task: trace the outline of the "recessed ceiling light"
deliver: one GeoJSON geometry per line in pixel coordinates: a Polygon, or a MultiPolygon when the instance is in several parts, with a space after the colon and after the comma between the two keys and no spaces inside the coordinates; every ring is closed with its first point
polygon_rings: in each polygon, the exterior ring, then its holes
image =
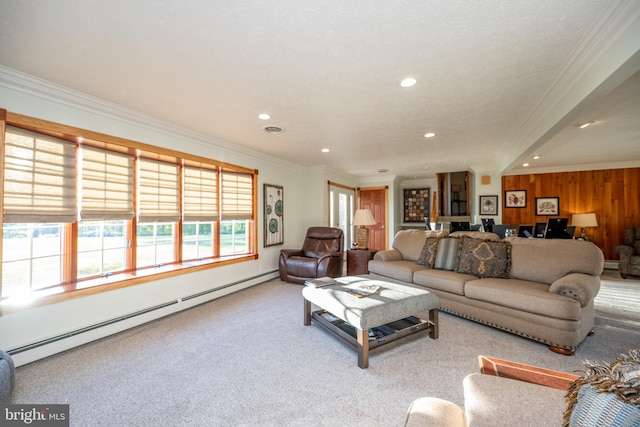
{"type": "Polygon", "coordinates": [[[522,165],[523,167],[527,167],[531,165],[528,163],[523,163],[522,165]]]}
{"type": "Polygon", "coordinates": [[[406,88],[414,86],[417,82],[418,81],[414,78],[412,77],[408,77],[404,79],[403,79],[400,84],[402,87],[406,88]]]}
{"type": "Polygon", "coordinates": [[[574,126],[581,128],[579,129],[583,129],[595,123],[594,121],[588,121],[590,122],[580,123],[578,123],[574,126]]]}
{"type": "Polygon", "coordinates": [[[269,114],[263,113],[261,114],[259,114],[258,118],[262,120],[269,120],[271,118],[269,114]]]}
{"type": "Polygon", "coordinates": [[[435,133],[431,132],[427,133],[423,136],[426,138],[431,138],[435,136],[435,133]]]}
{"type": "Polygon", "coordinates": [[[536,160],[540,158],[540,157],[539,155],[535,155],[531,157],[533,158],[532,159],[536,160]]]}
{"type": "Polygon", "coordinates": [[[389,169],[380,169],[379,168],[378,173],[384,173],[389,172],[389,169]]]}
{"type": "Polygon", "coordinates": [[[275,126],[267,126],[263,128],[268,133],[277,133],[282,131],[282,128],[275,126]]]}
{"type": "Polygon", "coordinates": [[[330,152],[330,149],[326,148],[324,148],[320,150],[322,151],[320,152],[326,153],[330,152]]]}

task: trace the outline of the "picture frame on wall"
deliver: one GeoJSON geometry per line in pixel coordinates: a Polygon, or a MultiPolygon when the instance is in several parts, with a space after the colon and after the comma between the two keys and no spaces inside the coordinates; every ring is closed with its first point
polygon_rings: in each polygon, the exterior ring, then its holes
{"type": "Polygon", "coordinates": [[[404,189],[404,203],[403,201],[404,212],[403,223],[424,223],[426,218],[429,218],[430,198],[430,188],[420,188],[416,189],[404,189]]]}
{"type": "Polygon", "coordinates": [[[283,215],[284,211],[283,193],[284,191],[282,186],[269,184],[264,183],[264,247],[276,245],[280,245],[284,243],[283,215]]]}
{"type": "Polygon", "coordinates": [[[525,208],[527,204],[526,195],[526,190],[515,190],[511,191],[505,191],[505,208],[525,208]]]}
{"type": "Polygon", "coordinates": [[[480,195],[479,198],[480,215],[498,215],[498,195],[480,195]]]}
{"type": "Polygon", "coordinates": [[[556,216],[560,214],[559,203],[559,197],[544,197],[540,198],[536,198],[536,215],[541,216],[547,215],[552,216],[556,216]]]}

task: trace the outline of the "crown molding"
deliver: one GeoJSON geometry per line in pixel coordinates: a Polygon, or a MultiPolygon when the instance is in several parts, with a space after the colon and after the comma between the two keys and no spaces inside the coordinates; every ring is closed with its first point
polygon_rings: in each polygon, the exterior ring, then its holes
{"type": "Polygon", "coordinates": [[[230,141],[225,141],[207,134],[195,131],[114,103],[22,72],[5,66],[0,65],[0,86],[5,88],[76,109],[147,129],[181,139],[187,139],[194,143],[209,147],[213,147],[259,160],[268,162],[280,167],[284,166],[303,173],[304,168],[299,165],[249,149],[230,141]]]}
{"type": "Polygon", "coordinates": [[[518,159],[525,151],[534,149],[543,144],[565,126],[570,114],[591,94],[599,88],[638,51],[637,41],[640,37],[640,8],[635,0],[618,0],[608,14],[604,14],[576,49],[547,91],[542,96],[529,115],[506,144],[507,149],[504,156],[496,159],[491,166],[501,174],[509,174],[508,169],[518,163],[518,159]]]}

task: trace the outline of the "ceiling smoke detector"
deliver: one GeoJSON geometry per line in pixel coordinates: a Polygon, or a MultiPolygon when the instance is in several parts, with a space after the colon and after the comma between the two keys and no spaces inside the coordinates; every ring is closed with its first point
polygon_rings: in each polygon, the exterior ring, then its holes
{"type": "Polygon", "coordinates": [[[283,129],[279,127],[275,126],[267,126],[263,129],[268,133],[277,133],[282,131],[283,129]]]}

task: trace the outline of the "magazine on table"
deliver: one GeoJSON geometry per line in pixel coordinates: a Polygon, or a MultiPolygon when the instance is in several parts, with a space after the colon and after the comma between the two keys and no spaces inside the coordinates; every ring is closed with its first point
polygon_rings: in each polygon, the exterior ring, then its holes
{"type": "Polygon", "coordinates": [[[336,284],[337,283],[333,278],[327,277],[323,277],[319,278],[305,281],[305,285],[316,288],[320,288],[336,284]]]}
{"type": "Polygon", "coordinates": [[[362,283],[364,284],[359,284],[352,288],[345,289],[346,292],[358,298],[360,298],[376,294],[380,290],[381,286],[372,284],[362,283]]]}

